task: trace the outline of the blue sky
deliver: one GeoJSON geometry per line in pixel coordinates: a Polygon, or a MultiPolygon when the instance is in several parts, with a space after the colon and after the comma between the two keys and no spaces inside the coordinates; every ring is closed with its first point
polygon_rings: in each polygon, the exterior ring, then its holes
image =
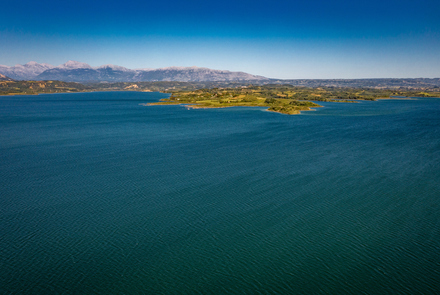
{"type": "Polygon", "coordinates": [[[72,0],[58,1],[45,0],[37,1],[16,0],[1,2],[0,21],[0,64],[7,65],[23,64],[31,60],[58,65],[70,60],[85,62],[93,66],[115,64],[131,68],[155,68],[171,66],[196,66],[247,72],[274,78],[358,78],[405,77],[440,77],[440,0],[362,1],[278,1],[201,1],[196,0],[180,1],[96,1],[72,0]]]}

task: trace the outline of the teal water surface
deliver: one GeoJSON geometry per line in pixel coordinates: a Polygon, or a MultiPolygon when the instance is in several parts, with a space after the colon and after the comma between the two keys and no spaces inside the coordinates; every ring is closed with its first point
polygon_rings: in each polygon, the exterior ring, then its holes
{"type": "Polygon", "coordinates": [[[440,287],[440,99],[389,100],[351,104],[323,103],[324,107],[295,116],[282,115],[259,108],[238,108],[189,110],[181,106],[143,106],[139,104],[160,100],[168,94],[131,92],[87,93],[0,97],[0,294],[438,294],[440,287]]]}

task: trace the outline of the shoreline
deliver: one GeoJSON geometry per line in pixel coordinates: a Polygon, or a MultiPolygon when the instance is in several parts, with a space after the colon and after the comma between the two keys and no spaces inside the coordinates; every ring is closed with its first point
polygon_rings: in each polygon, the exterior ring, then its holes
{"type": "Polygon", "coordinates": [[[156,91],[148,90],[150,91],[138,90],[113,90],[98,89],[98,90],[78,91],[55,92],[48,92],[28,93],[14,93],[0,94],[0,98],[2,96],[14,96],[29,95],[33,95],[52,94],[61,94],[80,93],[84,93],[103,92],[144,92],[148,93],[155,92],[163,93],[167,93],[169,92],[156,91]]]}
{"type": "Polygon", "coordinates": [[[158,106],[175,105],[179,105],[186,108],[187,110],[194,109],[219,109],[223,108],[244,107],[252,107],[265,108],[265,111],[288,115],[297,115],[304,111],[317,111],[313,108],[322,107],[324,106],[318,105],[298,110],[290,110],[290,112],[287,112],[279,111],[271,109],[271,106],[263,105],[239,105],[217,106],[207,106],[194,104],[190,104],[173,102],[159,102],[155,103],[142,103],[138,105],[147,106],[158,106]]]}
{"type": "Polygon", "coordinates": [[[380,98],[376,98],[376,100],[416,100],[415,98],[411,97],[382,97],[380,98]]]}

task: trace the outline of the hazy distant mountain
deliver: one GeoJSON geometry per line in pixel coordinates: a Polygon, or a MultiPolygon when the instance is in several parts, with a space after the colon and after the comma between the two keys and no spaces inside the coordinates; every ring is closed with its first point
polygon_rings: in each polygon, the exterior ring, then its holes
{"type": "Polygon", "coordinates": [[[79,62],[75,61],[69,61],[64,64],[58,66],[57,69],[63,69],[67,70],[74,69],[92,69],[92,67],[86,63],[79,62]]]}
{"type": "Polygon", "coordinates": [[[88,64],[75,61],[70,61],[56,67],[46,64],[40,64],[33,62],[23,65],[17,65],[13,67],[4,66],[0,66],[0,73],[4,74],[12,78],[19,80],[29,80],[33,79],[44,80],[56,80],[78,82],[104,81],[109,82],[123,82],[164,81],[178,81],[187,82],[210,81],[237,81],[266,80],[267,78],[261,76],[257,76],[242,72],[233,72],[222,70],[215,70],[206,68],[192,67],[173,67],[157,69],[138,69],[134,70],[115,65],[105,65],[98,67],[92,67],[88,64]]]}
{"type": "Polygon", "coordinates": [[[10,67],[8,66],[0,65],[0,73],[9,77],[13,79],[22,80],[31,80],[36,78],[40,74],[49,69],[54,68],[52,65],[43,63],[41,64],[31,61],[24,65],[17,65],[10,67]]]}
{"type": "Polygon", "coordinates": [[[93,68],[86,64],[68,61],[70,62],[63,65],[43,72],[37,78],[43,80],[56,80],[80,82],[93,81],[105,81],[110,82],[127,81],[179,81],[186,82],[209,81],[234,81],[263,80],[266,78],[241,72],[234,72],[194,67],[174,67],[158,69],[143,69],[133,70],[114,65],[106,65],[95,68],[93,68]]]}
{"type": "Polygon", "coordinates": [[[38,79],[43,80],[56,80],[77,82],[100,81],[114,82],[125,81],[132,81],[137,72],[136,71],[127,69],[123,67],[112,65],[105,65],[100,67],[94,68],[87,64],[73,61],[70,61],[64,64],[46,71],[37,76],[38,79]]]}
{"type": "Polygon", "coordinates": [[[109,64],[98,67],[92,67],[88,64],[75,61],[70,61],[56,67],[48,64],[41,64],[34,62],[30,62],[24,65],[17,65],[12,67],[0,65],[0,81],[5,81],[9,77],[15,80],[57,80],[69,82],[149,82],[162,81],[199,82],[214,82],[223,83],[236,82],[258,84],[262,85],[267,84],[289,84],[293,86],[318,87],[347,87],[389,89],[436,89],[440,88],[440,78],[415,78],[397,79],[389,78],[367,79],[297,79],[293,80],[279,79],[271,79],[242,72],[235,72],[196,67],[172,67],[156,69],[128,69],[124,67],[109,64]]]}
{"type": "Polygon", "coordinates": [[[2,74],[0,74],[0,81],[12,81],[14,80],[2,74]]]}
{"type": "Polygon", "coordinates": [[[140,70],[133,79],[137,81],[177,81],[188,82],[211,81],[238,81],[261,80],[267,80],[267,78],[242,72],[234,72],[223,70],[215,70],[206,68],[194,67],[168,67],[170,68],[165,68],[149,70],[140,70]]]}

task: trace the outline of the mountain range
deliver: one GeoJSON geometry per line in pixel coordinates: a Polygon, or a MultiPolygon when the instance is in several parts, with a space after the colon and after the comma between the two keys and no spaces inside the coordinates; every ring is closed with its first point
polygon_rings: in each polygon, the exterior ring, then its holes
{"type": "Polygon", "coordinates": [[[92,67],[85,63],[74,61],[70,61],[56,67],[45,63],[40,64],[32,61],[24,65],[6,66],[0,64],[0,73],[16,80],[58,80],[72,82],[132,82],[155,81],[177,81],[188,82],[211,81],[255,81],[268,80],[267,78],[242,72],[234,72],[223,70],[215,70],[207,68],[197,67],[172,67],[156,69],[130,69],[115,65],[105,65],[98,67],[92,67]]]}
{"type": "Polygon", "coordinates": [[[80,82],[84,83],[91,82],[141,82],[172,81],[199,83],[199,82],[238,83],[259,85],[272,84],[289,84],[293,86],[310,87],[338,87],[361,88],[392,89],[431,89],[437,91],[440,87],[440,78],[399,78],[347,79],[271,79],[242,72],[235,72],[198,67],[173,67],[154,69],[129,69],[121,66],[113,65],[105,65],[98,67],[92,67],[85,63],[74,61],[69,61],[64,64],[55,67],[49,64],[43,63],[30,62],[24,65],[8,66],[0,65],[0,81],[25,80],[55,80],[67,82],[80,82]]]}

